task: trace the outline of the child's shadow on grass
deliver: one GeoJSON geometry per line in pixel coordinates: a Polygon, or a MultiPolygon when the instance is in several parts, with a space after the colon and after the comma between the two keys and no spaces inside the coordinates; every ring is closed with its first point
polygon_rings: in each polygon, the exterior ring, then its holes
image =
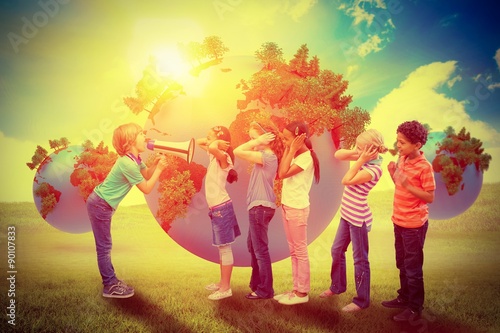
{"type": "Polygon", "coordinates": [[[237,294],[230,298],[218,301],[218,308],[216,314],[218,318],[224,320],[232,326],[237,327],[246,332],[262,332],[273,331],[280,332],[288,325],[290,329],[315,327],[321,330],[330,330],[336,326],[340,320],[338,312],[331,311],[330,308],[318,303],[309,303],[292,306],[283,305],[272,299],[260,300],[246,300],[243,295],[237,294]],[[245,313],[245,316],[238,315],[238,313],[245,313]]]}
{"type": "Polygon", "coordinates": [[[174,332],[183,332],[190,333],[193,331],[181,323],[173,316],[167,312],[160,306],[148,300],[147,298],[136,291],[134,296],[126,299],[107,299],[107,302],[124,315],[128,317],[132,317],[142,322],[143,326],[147,328],[150,331],[155,333],[174,332]]]}

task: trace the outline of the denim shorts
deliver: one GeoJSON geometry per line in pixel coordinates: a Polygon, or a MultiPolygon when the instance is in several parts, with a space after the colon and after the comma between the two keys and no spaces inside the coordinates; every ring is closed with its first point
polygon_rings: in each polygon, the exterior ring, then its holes
{"type": "Polygon", "coordinates": [[[236,237],[240,236],[241,234],[235,214],[233,206],[230,200],[219,205],[209,208],[209,212],[208,214],[211,220],[212,228],[212,246],[221,246],[233,243],[236,237]]]}

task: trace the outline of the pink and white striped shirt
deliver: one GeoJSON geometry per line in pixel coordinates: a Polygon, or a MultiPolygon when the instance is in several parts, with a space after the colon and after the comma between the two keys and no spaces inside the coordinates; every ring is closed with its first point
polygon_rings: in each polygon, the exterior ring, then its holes
{"type": "Polygon", "coordinates": [[[372,179],[369,181],[362,184],[350,185],[345,186],[341,202],[340,213],[342,218],[355,226],[362,227],[363,223],[366,223],[367,230],[370,230],[373,219],[372,214],[367,202],[367,197],[369,192],[377,183],[382,175],[382,167],[378,164],[372,164],[366,163],[360,168],[372,175],[372,179]]]}

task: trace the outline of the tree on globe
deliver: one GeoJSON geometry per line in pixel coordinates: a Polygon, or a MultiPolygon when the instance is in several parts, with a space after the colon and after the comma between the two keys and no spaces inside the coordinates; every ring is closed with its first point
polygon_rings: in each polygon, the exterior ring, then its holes
{"type": "Polygon", "coordinates": [[[238,101],[238,108],[245,111],[253,101],[257,103],[259,111],[266,111],[282,131],[286,123],[295,120],[300,120],[307,123],[312,134],[320,135],[325,131],[330,131],[332,136],[337,145],[342,141],[346,148],[352,147],[358,134],[362,132],[371,119],[368,112],[358,107],[353,109],[347,108],[352,101],[352,96],[344,94],[348,85],[348,81],[344,80],[342,74],[336,74],[330,70],[321,70],[317,56],[309,60],[309,51],[306,44],[301,45],[294,56],[288,63],[284,60],[282,49],[275,43],[265,43],[255,52],[256,56],[261,62],[263,67],[248,80],[241,80],[237,87],[241,89],[246,98],[238,101]]]}
{"type": "Polygon", "coordinates": [[[60,199],[62,193],[54,188],[52,185],[46,182],[41,182],[38,186],[34,192],[35,195],[41,199],[41,206],[40,213],[42,218],[46,219],[47,215],[55,208],[60,199]]]}
{"type": "Polygon", "coordinates": [[[458,134],[451,126],[440,132],[430,132],[430,127],[426,126],[429,131],[427,143],[423,146],[422,150],[434,169],[436,183],[435,198],[433,203],[429,205],[429,218],[437,220],[449,219],[459,215],[467,210],[475,201],[479,195],[482,186],[483,174],[488,169],[491,155],[485,153],[480,140],[472,137],[463,127],[458,134]]]}
{"type": "Polygon", "coordinates": [[[474,165],[476,169],[481,172],[487,171],[489,167],[489,163],[492,159],[491,155],[484,153],[482,146],[482,142],[478,139],[471,137],[470,133],[463,127],[457,135],[454,128],[450,126],[444,132],[446,136],[437,146],[436,155],[432,163],[435,172],[440,173],[445,181],[447,190],[449,195],[455,195],[461,188],[463,179],[462,175],[468,165],[474,165]]]}
{"type": "MultiPolygon", "coordinates": [[[[34,194],[41,199],[41,208],[40,213],[44,219],[46,218],[49,213],[53,211],[59,201],[61,194],[61,192],[57,190],[50,184],[46,182],[41,182],[35,190],[34,194]]],[[[47,163],[51,163],[51,158],[47,156],[48,151],[44,148],[38,145],[31,159],[31,162],[25,164],[32,170],[38,167],[40,170],[47,163]]],[[[65,136],[59,139],[49,140],[49,146],[56,151],[58,150],[67,148],[69,141],[65,136]]]]}
{"type": "Polygon", "coordinates": [[[34,154],[31,159],[31,162],[26,163],[26,165],[31,169],[29,170],[33,170],[36,168],[44,162],[47,163],[46,159],[48,155],[46,154],[48,154],[47,150],[42,147],[39,144],[36,149],[34,154]]]}
{"type": "Polygon", "coordinates": [[[104,181],[119,156],[114,152],[109,150],[107,146],[105,146],[102,140],[94,149],[94,145],[90,140],[86,140],[82,145],[83,150],[82,151],[77,158],[74,166],[74,170],[70,176],[70,182],[73,186],[77,187],[82,198],[86,201],[89,196],[97,185],[104,181]]]}
{"type": "MultiPolygon", "coordinates": [[[[192,197],[201,190],[203,179],[206,173],[206,168],[199,164],[194,162],[189,163],[184,159],[177,156],[170,155],[166,155],[167,163],[168,167],[160,174],[158,192],[161,193],[159,200],[159,206],[155,216],[158,219],[163,230],[168,233],[172,223],[175,219],[185,217],[192,197]]],[[[150,154],[145,164],[149,165],[154,159],[156,154],[150,154]]]]}
{"type": "MultiPolygon", "coordinates": [[[[193,66],[180,81],[166,83],[154,77],[163,77],[155,68],[153,62],[148,63],[149,69],[141,79],[151,84],[136,86],[136,96],[124,100],[134,114],[148,113],[144,127],[151,138],[165,141],[186,140],[186,136],[203,136],[211,126],[223,125],[229,128],[231,136],[231,146],[235,147],[247,140],[248,125],[254,120],[271,124],[281,130],[292,120],[299,119],[309,123],[312,142],[323,166],[322,177],[325,181],[314,186],[311,195],[313,210],[311,217],[316,223],[309,229],[309,240],[313,241],[328,225],[339,207],[342,191],[340,180],[348,167],[347,163],[336,161],[333,157],[335,150],[341,145],[345,147],[352,146],[356,137],[370,121],[369,113],[358,107],[349,108],[353,97],[345,94],[348,83],[342,76],[320,68],[318,57],[308,58],[309,49],[303,44],[290,61],[285,61],[281,48],[275,43],[265,43],[256,53],[253,59],[249,56],[212,58],[205,56],[191,59],[193,66]],[[147,93],[139,90],[150,89],[147,93]],[[149,97],[140,101],[141,96],[149,97]]],[[[220,261],[206,248],[211,246],[206,202],[203,189],[199,191],[195,183],[198,178],[202,187],[208,157],[204,154],[195,153],[192,163],[196,163],[199,175],[195,176],[192,167],[189,171],[181,164],[173,162],[164,170],[158,185],[146,198],[149,208],[161,226],[176,242],[187,250],[201,257],[214,262],[220,261]]],[[[237,159],[234,163],[240,179],[228,188],[237,216],[246,216],[245,195],[251,167],[248,163],[237,159]]],[[[272,261],[280,260],[290,255],[280,223],[273,223],[270,227],[270,235],[274,235],[270,249],[272,261]]],[[[248,266],[249,260],[245,242],[235,242],[235,266],[248,266]]],[[[281,188],[279,180],[275,182],[278,205],[281,188]]],[[[146,151],[142,154],[148,159],[153,152],[146,151]]],[[[282,212],[277,212],[275,219],[279,220],[282,212]]],[[[196,46],[189,41],[185,46],[196,46]]]]}
{"type": "Polygon", "coordinates": [[[70,180],[70,176],[74,171],[74,167],[79,155],[82,151],[82,146],[68,146],[69,142],[66,138],[62,138],[58,140],[49,140],[49,144],[54,151],[49,156],[47,150],[38,145],[31,162],[26,164],[31,168],[36,168],[36,173],[33,182],[33,197],[35,205],[41,216],[47,223],[61,231],[72,233],[80,233],[87,232],[91,230],[90,222],[87,215],[84,198],[80,195],[77,187],[72,186],[70,180]]]}

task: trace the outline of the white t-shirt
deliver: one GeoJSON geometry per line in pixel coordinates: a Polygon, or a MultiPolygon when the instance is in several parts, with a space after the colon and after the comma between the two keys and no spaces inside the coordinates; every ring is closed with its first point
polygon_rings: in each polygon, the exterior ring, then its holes
{"type": "Polygon", "coordinates": [[[309,206],[309,193],[312,183],[314,175],[314,166],[312,157],[309,150],[308,150],[292,159],[290,166],[291,165],[295,164],[304,170],[294,175],[283,180],[282,195],[281,201],[283,205],[297,209],[302,209],[309,206]]]}
{"type": "Polygon", "coordinates": [[[225,187],[226,185],[228,172],[233,168],[233,165],[230,156],[225,152],[226,156],[228,165],[225,169],[222,169],[219,163],[213,154],[209,154],[209,162],[205,179],[205,194],[207,203],[209,207],[215,206],[230,200],[230,198],[227,192],[225,187]]]}

